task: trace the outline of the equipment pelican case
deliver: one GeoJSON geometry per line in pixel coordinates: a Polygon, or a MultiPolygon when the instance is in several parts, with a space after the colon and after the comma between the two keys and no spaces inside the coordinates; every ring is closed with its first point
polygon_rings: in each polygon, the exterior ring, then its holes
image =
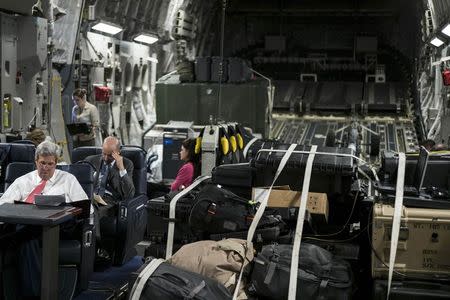
{"type": "MultiPolygon", "coordinates": [[[[347,195],[350,191],[353,177],[356,173],[356,165],[352,157],[353,152],[350,148],[322,147],[318,146],[317,152],[322,152],[329,153],[332,155],[316,154],[314,160],[310,185],[310,191],[315,192],[330,193],[337,193],[343,195],[347,195]],[[343,154],[348,156],[339,156],[335,154],[343,154]]],[[[280,152],[260,151],[251,162],[251,166],[256,169],[256,175],[254,179],[254,186],[268,186],[272,183],[275,171],[279,164],[285,152],[280,152]]],[[[303,176],[308,154],[298,153],[293,152],[283,171],[277,180],[276,185],[289,185],[292,190],[301,190],[301,185],[303,181],[303,176]]],[[[287,150],[291,144],[279,144],[269,143],[271,148],[278,150],[287,150]]],[[[309,151],[311,146],[298,145],[295,149],[297,151],[309,151]]],[[[265,150],[267,146],[262,145],[265,150]]]]}
{"type": "MultiPolygon", "coordinates": [[[[412,278],[430,278],[428,279],[450,278],[450,258],[449,254],[450,244],[450,210],[415,208],[411,208],[403,207],[395,265],[395,270],[404,274],[412,278]]],[[[394,209],[391,205],[375,204],[373,211],[372,242],[374,253],[372,255],[372,272],[373,278],[387,278],[390,249],[390,239],[394,209]]]]}
{"type": "MultiPolygon", "coordinates": [[[[392,300],[435,300],[450,299],[450,284],[448,283],[431,282],[421,281],[392,281],[389,299],[392,300]]],[[[385,300],[387,293],[387,280],[375,280],[373,284],[373,300],[385,300]]]]}
{"type": "Polygon", "coordinates": [[[241,163],[239,164],[234,164],[222,165],[215,167],[212,171],[212,177],[211,179],[214,184],[218,184],[239,196],[251,199],[251,190],[253,186],[253,179],[255,175],[255,169],[251,167],[248,163],[241,163]]]}
{"type": "MultiPolygon", "coordinates": [[[[406,207],[416,207],[440,209],[450,209],[450,156],[444,154],[431,152],[427,157],[425,165],[422,158],[416,153],[406,155],[404,203],[406,207]]],[[[395,184],[397,175],[398,161],[398,155],[392,152],[384,152],[381,158],[382,164],[379,175],[381,182],[374,185],[386,200],[393,201],[395,197],[395,184]]]]}
{"type": "MultiPolygon", "coordinates": [[[[270,140],[256,140],[249,147],[246,153],[246,159],[250,161],[249,165],[243,164],[223,166],[216,167],[213,173],[213,182],[226,186],[231,186],[235,189],[238,187],[245,188],[249,186],[268,186],[272,183],[275,172],[285,152],[266,151],[262,151],[258,154],[259,150],[287,150],[290,145],[270,140]]],[[[320,154],[316,154],[314,159],[310,190],[315,192],[347,194],[350,190],[353,179],[356,173],[356,165],[352,156],[353,152],[350,148],[322,147],[318,146],[317,152],[331,153],[330,155],[320,154]],[[342,154],[346,156],[338,156],[342,154]]],[[[303,179],[304,167],[305,169],[308,154],[298,153],[293,152],[275,185],[289,185],[292,190],[300,190],[303,179]]],[[[310,146],[298,145],[295,150],[300,151],[310,151],[310,146]]]]}

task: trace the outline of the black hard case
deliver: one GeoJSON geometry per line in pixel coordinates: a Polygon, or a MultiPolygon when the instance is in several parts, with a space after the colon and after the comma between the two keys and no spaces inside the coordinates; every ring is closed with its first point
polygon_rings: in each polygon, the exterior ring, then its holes
{"type": "MultiPolygon", "coordinates": [[[[450,282],[445,283],[420,281],[393,281],[391,285],[390,295],[389,300],[435,300],[450,299],[450,282]]],[[[373,300],[385,300],[387,293],[387,280],[374,280],[373,287],[373,300]]]]}

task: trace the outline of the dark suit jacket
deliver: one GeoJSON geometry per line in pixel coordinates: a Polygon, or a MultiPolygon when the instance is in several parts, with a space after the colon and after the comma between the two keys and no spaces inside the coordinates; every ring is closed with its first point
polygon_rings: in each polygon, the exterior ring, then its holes
{"type": "MultiPolygon", "coordinates": [[[[113,199],[117,201],[122,200],[129,199],[133,197],[135,193],[135,189],[132,178],[133,172],[134,167],[132,161],[123,156],[124,166],[127,172],[126,176],[120,177],[120,172],[116,164],[110,169],[107,180],[108,186],[107,190],[112,193],[113,199]]],[[[100,155],[93,155],[86,158],[85,160],[93,164],[96,169],[98,174],[102,166],[103,161],[101,153],[100,155]]],[[[98,175],[97,178],[98,181],[98,175]]]]}

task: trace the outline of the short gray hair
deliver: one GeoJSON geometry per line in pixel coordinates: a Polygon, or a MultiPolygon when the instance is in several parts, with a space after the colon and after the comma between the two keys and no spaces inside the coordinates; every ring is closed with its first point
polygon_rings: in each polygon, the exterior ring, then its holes
{"type": "Polygon", "coordinates": [[[35,160],[38,160],[39,156],[53,156],[55,157],[55,161],[58,161],[58,159],[60,152],[60,147],[56,144],[50,141],[44,141],[37,146],[35,154],[35,160]]]}
{"type": "Polygon", "coordinates": [[[117,150],[120,150],[121,146],[120,140],[117,137],[113,136],[109,136],[104,139],[104,144],[107,143],[114,143],[117,150]]]}

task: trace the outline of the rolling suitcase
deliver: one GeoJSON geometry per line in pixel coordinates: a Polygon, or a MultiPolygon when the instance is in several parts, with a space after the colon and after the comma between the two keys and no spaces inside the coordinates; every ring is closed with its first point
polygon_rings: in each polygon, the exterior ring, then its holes
{"type": "MultiPolygon", "coordinates": [[[[170,203],[166,197],[159,197],[154,199],[150,199],[147,203],[148,216],[147,225],[146,239],[154,243],[166,243],[167,239],[167,233],[169,217],[169,209],[170,203]]],[[[176,204],[176,222],[174,240],[176,243],[185,244],[199,240],[199,237],[195,236],[188,225],[188,220],[192,205],[192,198],[183,198],[176,204]]]]}

